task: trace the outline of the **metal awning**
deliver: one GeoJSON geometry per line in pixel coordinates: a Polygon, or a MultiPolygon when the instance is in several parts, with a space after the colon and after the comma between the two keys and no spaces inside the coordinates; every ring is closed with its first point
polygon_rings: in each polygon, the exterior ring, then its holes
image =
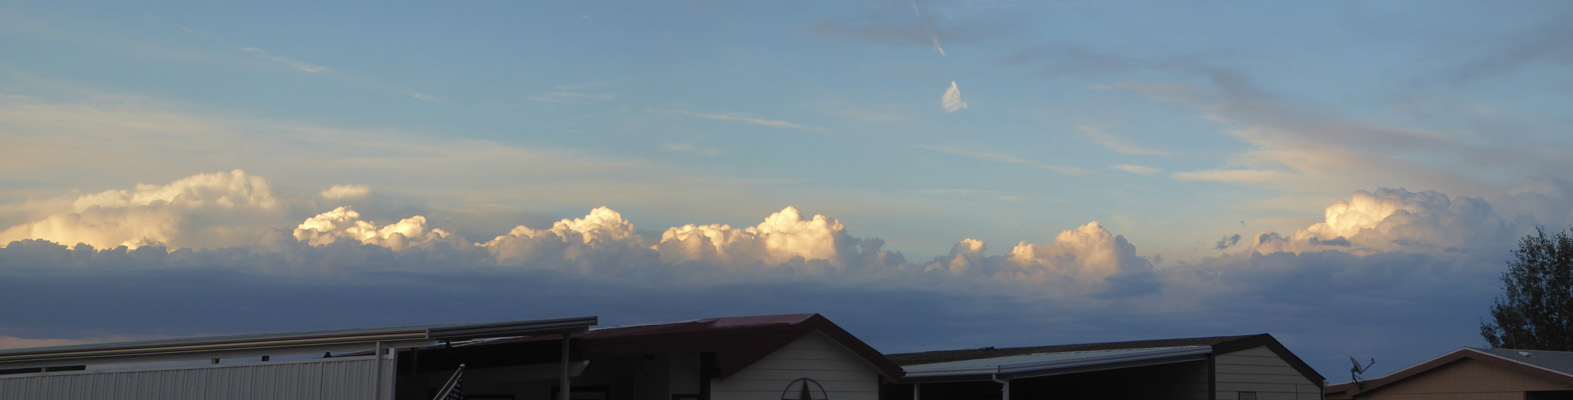
{"type": "Polygon", "coordinates": [[[1044,353],[998,357],[905,366],[905,381],[949,381],[1011,379],[1056,375],[1072,373],[1202,360],[1213,351],[1211,346],[1182,346],[1171,347],[1044,353]]]}
{"type": "Polygon", "coordinates": [[[478,323],[425,325],[381,328],[371,328],[161,340],[0,350],[0,369],[27,368],[104,363],[122,363],[184,359],[217,358],[296,353],[355,351],[435,345],[444,341],[467,340],[479,338],[579,333],[598,323],[598,317],[587,317],[478,323]]]}

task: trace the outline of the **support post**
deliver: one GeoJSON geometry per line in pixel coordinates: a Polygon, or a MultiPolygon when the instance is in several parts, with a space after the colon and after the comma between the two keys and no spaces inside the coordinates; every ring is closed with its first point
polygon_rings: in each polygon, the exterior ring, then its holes
{"type": "Polygon", "coordinates": [[[559,400],[569,400],[571,390],[569,374],[570,348],[570,333],[563,333],[562,338],[561,347],[560,372],[561,372],[559,384],[560,388],[559,393],[559,400]]]}
{"type": "Polygon", "coordinates": [[[913,400],[921,400],[920,392],[921,390],[921,383],[915,383],[913,386],[913,400]]]}

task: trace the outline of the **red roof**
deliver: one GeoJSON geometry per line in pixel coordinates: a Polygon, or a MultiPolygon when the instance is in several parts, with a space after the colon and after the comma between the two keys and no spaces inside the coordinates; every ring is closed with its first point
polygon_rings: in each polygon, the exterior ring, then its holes
{"type": "MultiPolygon", "coordinates": [[[[675,322],[603,328],[572,335],[581,345],[584,359],[603,359],[674,353],[713,353],[715,357],[716,377],[724,379],[771,354],[790,343],[814,331],[823,333],[867,362],[882,374],[893,379],[903,376],[903,370],[879,352],[819,314],[792,314],[784,315],[709,318],[675,322]]],[[[556,340],[560,336],[534,336],[453,345],[455,347],[556,340]]]]}

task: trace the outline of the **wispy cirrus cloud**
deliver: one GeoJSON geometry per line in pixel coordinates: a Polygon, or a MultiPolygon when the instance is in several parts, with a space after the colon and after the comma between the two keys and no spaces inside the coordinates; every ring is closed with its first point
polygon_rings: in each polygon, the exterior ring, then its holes
{"type": "Polygon", "coordinates": [[[1163,170],[1158,168],[1147,166],[1128,164],[1118,164],[1109,168],[1141,175],[1154,175],[1163,172],[1163,170]]]}
{"type": "Polygon", "coordinates": [[[594,94],[565,91],[554,91],[530,97],[530,101],[557,103],[567,104],[570,103],[584,103],[616,99],[617,95],[605,94],[594,94]]]}
{"type": "Polygon", "coordinates": [[[1261,183],[1286,182],[1299,177],[1291,172],[1271,170],[1241,169],[1213,169],[1197,171],[1176,172],[1171,175],[1177,181],[1209,181],[1243,183],[1261,183]]]}
{"type": "Polygon", "coordinates": [[[814,126],[806,126],[782,120],[772,120],[759,118],[743,114],[722,114],[697,112],[686,110],[676,109],[671,112],[683,115],[715,120],[744,122],[751,124],[809,131],[823,131],[825,128],[814,126]]]}
{"type": "Polygon", "coordinates": [[[1094,127],[1088,126],[1077,127],[1083,134],[1096,143],[1103,146],[1124,154],[1139,155],[1169,155],[1173,153],[1140,147],[1123,137],[1108,133],[1094,127]]]}
{"type": "Polygon", "coordinates": [[[721,151],[716,149],[699,147],[692,144],[682,143],[666,143],[661,146],[662,150],[674,152],[697,154],[709,156],[713,156],[721,154],[721,151]]]}
{"type": "Polygon", "coordinates": [[[946,146],[916,146],[922,149],[960,156],[985,160],[1002,163],[1022,165],[1043,169],[1070,175],[1086,175],[1090,172],[1080,168],[1069,166],[1052,165],[1005,154],[970,150],[946,146]]]}
{"type": "Polygon", "coordinates": [[[927,189],[914,191],[914,193],[930,195],[939,195],[969,197],[973,197],[994,198],[1002,201],[1015,202],[1021,200],[1021,196],[993,190],[954,188],[948,189],[927,189]]]}
{"type": "Polygon", "coordinates": [[[419,100],[431,102],[441,102],[444,100],[442,98],[423,93],[411,91],[400,91],[404,94],[412,98],[419,100]]]}
{"type": "Polygon", "coordinates": [[[246,47],[241,50],[252,53],[261,58],[284,63],[298,70],[311,73],[320,73],[329,71],[329,68],[302,61],[279,56],[271,55],[260,49],[253,47],[246,47]]]}

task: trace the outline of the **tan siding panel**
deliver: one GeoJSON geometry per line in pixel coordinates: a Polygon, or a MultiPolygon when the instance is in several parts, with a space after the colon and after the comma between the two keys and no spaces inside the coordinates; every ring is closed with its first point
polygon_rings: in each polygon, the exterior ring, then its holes
{"type": "Polygon", "coordinates": [[[1220,386],[1233,383],[1250,384],[1310,384],[1310,382],[1300,375],[1249,374],[1228,374],[1230,375],[1219,374],[1216,382],[1220,386]]]}
{"type": "Polygon", "coordinates": [[[1237,399],[1239,391],[1252,391],[1257,392],[1259,400],[1295,399],[1306,399],[1320,397],[1320,392],[1315,383],[1303,376],[1286,361],[1264,346],[1215,356],[1215,374],[1217,395],[1217,399],[1237,399]]]}
{"type": "Polygon", "coordinates": [[[1361,398],[1410,398],[1414,396],[1467,393],[1487,397],[1516,396],[1521,399],[1522,392],[1536,390],[1573,390],[1570,386],[1532,376],[1470,359],[1465,359],[1454,363],[1438,367],[1405,380],[1388,385],[1378,390],[1362,395],[1361,398]]]}
{"type": "Polygon", "coordinates": [[[1300,372],[1287,364],[1273,365],[1253,365],[1231,364],[1220,364],[1215,364],[1215,371],[1219,374],[1265,374],[1278,375],[1301,376],[1300,372]]]}

